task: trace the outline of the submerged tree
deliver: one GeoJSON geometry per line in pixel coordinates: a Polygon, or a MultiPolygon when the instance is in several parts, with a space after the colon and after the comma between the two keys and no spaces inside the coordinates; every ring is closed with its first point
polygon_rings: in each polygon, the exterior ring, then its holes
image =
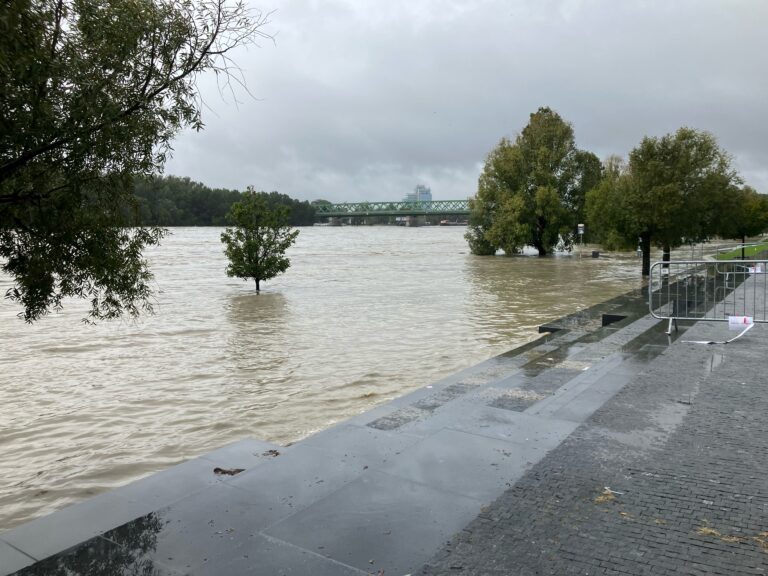
{"type": "Polygon", "coordinates": [[[182,127],[202,128],[197,80],[201,72],[214,71],[224,82],[243,84],[229,56],[233,49],[264,37],[265,15],[250,12],[243,3],[224,0],[10,0],[0,5],[0,262],[14,283],[5,296],[23,305],[23,317],[30,322],[61,306],[64,297],[79,297],[91,300],[90,318],[99,319],[150,310],[150,275],[142,249],[160,241],[162,230],[140,228],[132,185],[134,175],[148,175],[162,170],[173,137],[182,127]]]}
{"type": "Polygon", "coordinates": [[[627,242],[639,241],[642,252],[642,274],[646,277],[650,272],[650,252],[652,245],[661,247],[667,260],[671,249],[686,243],[702,241],[719,232],[720,224],[726,215],[722,211],[729,194],[740,180],[730,166],[730,157],[721,149],[711,134],[681,127],[676,133],[657,138],[644,138],[638,147],[631,151],[628,165],[608,177],[588,195],[588,214],[591,225],[602,230],[603,234],[613,234],[627,242]]]}
{"type": "Polygon", "coordinates": [[[531,116],[529,123],[514,142],[504,138],[488,157],[478,183],[478,193],[470,202],[470,225],[466,237],[474,254],[492,254],[501,247],[507,255],[519,252],[526,244],[535,247],[541,256],[548,254],[561,239],[568,249],[572,244],[577,225],[583,217],[586,192],[600,181],[602,165],[594,154],[578,150],[575,145],[572,127],[550,108],[541,108],[531,116]]]}
{"type": "Polygon", "coordinates": [[[260,292],[260,282],[272,278],[288,269],[290,261],[285,255],[286,250],[294,243],[299,233],[288,225],[289,219],[289,208],[282,205],[269,206],[266,195],[254,192],[253,188],[249,187],[242,200],[233,205],[228,216],[234,226],[225,230],[221,237],[229,263],[226,272],[228,276],[255,280],[256,291],[260,292]]]}

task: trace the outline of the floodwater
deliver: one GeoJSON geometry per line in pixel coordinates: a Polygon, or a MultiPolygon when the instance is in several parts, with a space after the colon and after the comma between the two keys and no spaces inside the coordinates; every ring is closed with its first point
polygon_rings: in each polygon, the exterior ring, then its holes
{"type": "MultiPolygon", "coordinates": [[[[19,309],[6,299],[0,305],[0,531],[247,436],[280,443],[292,442],[449,374],[536,338],[538,325],[640,286],[640,262],[633,254],[596,259],[571,255],[540,259],[536,257],[477,257],[470,255],[460,227],[304,227],[290,253],[292,267],[283,275],[266,283],[261,295],[253,292],[253,283],[226,277],[219,228],[177,228],[163,245],[148,252],[156,279],[156,315],[136,321],[119,321],[91,326],[80,323],[87,309],[76,302],[31,326],[16,317],[19,309]]],[[[10,286],[8,279],[0,277],[0,294],[10,286]]]]}

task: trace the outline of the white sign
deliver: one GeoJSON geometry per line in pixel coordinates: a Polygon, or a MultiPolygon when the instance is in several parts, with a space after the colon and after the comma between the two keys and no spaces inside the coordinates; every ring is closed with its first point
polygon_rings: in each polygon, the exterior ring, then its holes
{"type": "Polygon", "coordinates": [[[578,233],[579,235],[583,235],[585,231],[585,225],[583,224],[579,224],[577,225],[578,233]]]}
{"type": "Polygon", "coordinates": [[[753,324],[753,317],[745,316],[729,316],[728,321],[729,326],[729,330],[735,331],[738,330],[743,330],[749,326],[753,324]]]}

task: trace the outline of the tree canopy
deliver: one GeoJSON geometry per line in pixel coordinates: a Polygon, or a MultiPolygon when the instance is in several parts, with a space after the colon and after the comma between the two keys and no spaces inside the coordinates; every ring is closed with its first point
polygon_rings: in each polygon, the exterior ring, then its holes
{"type": "Polygon", "coordinates": [[[718,145],[715,138],[709,133],[681,127],[676,133],[657,138],[645,137],[639,145],[630,152],[628,165],[617,163],[606,171],[606,177],[595,189],[588,193],[587,212],[590,225],[623,242],[631,243],[639,240],[643,255],[642,274],[648,276],[650,269],[650,251],[652,244],[662,247],[667,258],[671,249],[688,242],[698,242],[718,233],[725,215],[723,209],[739,180],[730,163],[730,158],[718,145]]]}
{"type": "Polygon", "coordinates": [[[744,243],[748,237],[756,236],[768,230],[768,196],[762,195],[749,186],[739,188],[735,187],[730,189],[723,199],[718,211],[721,216],[718,221],[717,235],[723,238],[736,239],[744,243]]]}
{"type": "Polygon", "coordinates": [[[23,317],[30,322],[61,306],[64,297],[90,298],[92,320],[150,310],[149,271],[141,250],[161,240],[162,230],[132,227],[140,222],[132,189],[134,175],[149,175],[162,169],[174,136],[182,127],[202,128],[197,80],[201,72],[212,71],[229,84],[242,83],[229,55],[234,48],[264,38],[265,15],[249,11],[242,2],[231,3],[226,0],[9,0],[0,7],[0,216],[0,261],[15,283],[5,296],[23,305],[23,317]]]}
{"type": "Polygon", "coordinates": [[[470,226],[466,236],[473,254],[493,254],[499,248],[509,255],[519,252],[526,244],[535,247],[540,255],[547,255],[561,239],[567,249],[572,245],[577,225],[583,218],[586,192],[599,182],[601,175],[601,163],[595,155],[576,148],[572,126],[549,108],[541,108],[530,116],[530,121],[514,142],[504,138],[488,156],[478,183],[477,195],[470,202],[470,226]]]}
{"type": "Polygon", "coordinates": [[[288,207],[281,205],[270,206],[266,195],[257,193],[250,188],[241,200],[233,205],[228,217],[233,226],[227,229],[221,236],[229,262],[226,272],[228,276],[255,280],[256,291],[260,292],[260,283],[286,271],[290,265],[290,260],[285,255],[286,250],[294,243],[299,233],[288,225],[289,213],[288,207]]]}

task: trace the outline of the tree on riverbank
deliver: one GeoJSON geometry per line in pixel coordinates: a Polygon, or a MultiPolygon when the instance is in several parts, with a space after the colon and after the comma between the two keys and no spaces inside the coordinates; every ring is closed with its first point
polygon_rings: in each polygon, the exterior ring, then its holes
{"type": "Polygon", "coordinates": [[[90,319],[100,319],[151,311],[150,273],[142,250],[161,241],[163,230],[141,227],[133,188],[134,176],[158,173],[164,164],[174,135],[183,127],[202,128],[197,81],[201,72],[213,71],[226,82],[243,83],[230,57],[231,50],[265,37],[266,16],[250,11],[244,3],[225,0],[140,0],[105,2],[98,0],[8,0],[0,9],[0,252],[1,268],[14,279],[5,296],[22,305],[24,320],[33,321],[61,306],[65,297],[87,298],[91,302],[90,319]]]}
{"type": "Polygon", "coordinates": [[[621,164],[606,172],[606,176],[598,186],[587,194],[587,208],[588,222],[605,236],[611,236],[627,243],[639,241],[642,252],[642,275],[647,276],[650,272],[650,252],[653,244],[661,247],[667,260],[671,249],[686,243],[702,241],[718,233],[731,212],[724,212],[731,194],[739,182],[739,178],[731,167],[729,155],[721,150],[712,134],[681,127],[676,133],[657,138],[644,137],[640,145],[630,152],[628,165],[621,164]]]}
{"type": "Polygon", "coordinates": [[[586,192],[600,181],[602,167],[599,160],[594,154],[576,149],[572,126],[549,108],[542,108],[530,115],[529,123],[513,142],[504,138],[488,156],[478,183],[477,196],[470,200],[469,229],[466,236],[473,254],[494,254],[500,247],[508,255],[518,252],[526,245],[534,246],[541,256],[547,255],[562,238],[567,249],[572,245],[577,225],[583,218],[586,192]]]}
{"type": "Polygon", "coordinates": [[[718,236],[722,238],[735,239],[742,243],[741,256],[743,260],[745,256],[743,243],[746,243],[748,237],[753,237],[768,231],[768,196],[759,194],[748,185],[741,188],[735,188],[724,198],[719,212],[721,216],[717,231],[718,236]]]}
{"type": "Polygon", "coordinates": [[[256,291],[260,292],[260,282],[272,278],[288,269],[290,261],[285,255],[286,250],[294,243],[299,233],[288,225],[289,209],[285,206],[269,206],[267,197],[262,193],[256,193],[250,186],[243,199],[233,205],[228,217],[234,226],[222,233],[221,239],[225,246],[225,253],[230,262],[226,270],[227,276],[255,280],[256,291]]]}

